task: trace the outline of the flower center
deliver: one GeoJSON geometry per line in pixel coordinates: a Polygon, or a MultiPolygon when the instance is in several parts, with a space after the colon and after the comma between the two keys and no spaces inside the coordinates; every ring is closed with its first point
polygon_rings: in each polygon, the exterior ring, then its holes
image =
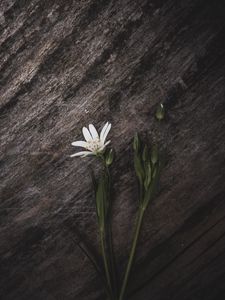
{"type": "Polygon", "coordinates": [[[90,141],[88,141],[88,147],[87,145],[88,150],[92,151],[93,152],[97,152],[101,147],[100,143],[100,139],[99,138],[95,138],[97,139],[94,139],[90,141]]]}

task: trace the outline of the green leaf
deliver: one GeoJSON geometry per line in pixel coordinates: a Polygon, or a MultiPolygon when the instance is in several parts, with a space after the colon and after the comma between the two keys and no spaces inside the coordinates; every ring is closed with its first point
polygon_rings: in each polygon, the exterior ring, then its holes
{"type": "Polygon", "coordinates": [[[104,172],[101,176],[99,180],[96,195],[96,205],[99,222],[101,224],[105,224],[106,219],[108,215],[110,206],[109,194],[110,194],[109,188],[110,188],[109,182],[109,178],[107,172],[104,172]]]}
{"type": "Polygon", "coordinates": [[[96,203],[97,211],[99,222],[99,224],[103,224],[104,223],[105,215],[105,197],[106,199],[105,191],[105,187],[104,176],[101,176],[101,178],[99,180],[98,186],[96,194],[96,203]]]}
{"type": "Polygon", "coordinates": [[[90,167],[89,172],[91,178],[92,184],[94,191],[95,195],[96,194],[98,183],[96,178],[95,177],[94,171],[93,171],[90,167]]]}

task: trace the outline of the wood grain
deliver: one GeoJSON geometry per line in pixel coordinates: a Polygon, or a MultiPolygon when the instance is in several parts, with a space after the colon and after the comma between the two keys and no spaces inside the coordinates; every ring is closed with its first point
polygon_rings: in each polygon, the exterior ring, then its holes
{"type": "Polygon", "coordinates": [[[131,140],[135,132],[139,131],[148,142],[157,141],[167,152],[167,162],[161,181],[159,194],[148,210],[144,223],[131,280],[129,299],[192,300],[222,300],[225,296],[225,201],[224,169],[225,159],[225,6],[223,1],[183,0],[176,1],[118,0],[66,0],[2,0],[0,4],[0,219],[0,298],[6,300],[80,300],[105,299],[102,287],[94,269],[76,244],[80,239],[91,246],[97,257],[99,252],[93,198],[87,167],[96,165],[92,159],[72,159],[68,156],[75,151],[69,143],[81,137],[81,127],[93,122],[100,130],[106,120],[113,124],[110,137],[118,155],[113,171],[115,191],[114,208],[114,241],[118,262],[119,274],[123,272],[132,236],[132,229],[137,203],[137,187],[132,164],[131,140]],[[154,119],[155,108],[159,102],[164,103],[167,112],[165,120],[160,123],[154,119]]]}

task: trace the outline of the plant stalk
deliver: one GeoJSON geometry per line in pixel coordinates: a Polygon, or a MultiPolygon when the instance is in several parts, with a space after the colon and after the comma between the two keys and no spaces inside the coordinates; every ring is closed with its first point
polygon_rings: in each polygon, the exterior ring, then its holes
{"type": "Polygon", "coordinates": [[[107,283],[109,288],[110,300],[114,300],[112,287],[110,274],[108,261],[107,258],[105,244],[105,234],[104,230],[100,230],[100,239],[101,249],[103,261],[104,267],[106,278],[107,283]]]}
{"type": "Polygon", "coordinates": [[[137,243],[139,236],[142,223],[145,210],[145,209],[142,205],[139,209],[138,214],[134,236],[130,252],[129,259],[127,264],[126,271],[124,277],[120,294],[119,299],[120,300],[124,300],[125,293],[127,286],[133,262],[135,255],[137,244],[137,243]]]}
{"type": "Polygon", "coordinates": [[[108,239],[109,259],[111,268],[112,276],[112,286],[115,297],[118,297],[117,292],[118,294],[118,288],[116,272],[116,268],[114,251],[113,247],[112,230],[112,212],[111,193],[111,178],[108,166],[106,165],[105,164],[106,171],[108,176],[109,184],[108,196],[109,204],[108,224],[108,232],[107,230],[108,235],[108,239]]]}
{"type": "Polygon", "coordinates": [[[109,237],[108,236],[109,250],[109,257],[111,269],[112,275],[112,286],[114,293],[114,295],[117,299],[118,295],[118,286],[117,279],[115,258],[113,246],[112,239],[112,235],[111,220],[111,216],[110,218],[108,231],[109,237]]]}

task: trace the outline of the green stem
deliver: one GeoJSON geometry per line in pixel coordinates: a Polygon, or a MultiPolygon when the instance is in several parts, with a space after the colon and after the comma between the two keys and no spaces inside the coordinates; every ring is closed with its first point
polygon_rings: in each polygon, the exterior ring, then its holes
{"type": "Polygon", "coordinates": [[[102,254],[104,266],[106,278],[109,288],[111,296],[110,299],[114,300],[118,300],[117,296],[118,291],[117,282],[115,263],[115,262],[112,239],[112,226],[111,222],[112,217],[111,204],[110,194],[111,186],[111,181],[110,174],[108,166],[105,161],[104,155],[99,155],[99,157],[103,165],[103,168],[108,180],[107,197],[108,205],[108,209],[103,230],[100,229],[100,233],[101,247],[102,254]]]}
{"type": "Polygon", "coordinates": [[[110,275],[108,262],[105,249],[105,235],[104,230],[101,230],[100,228],[100,239],[101,249],[103,261],[105,271],[106,279],[108,284],[110,296],[110,300],[113,300],[113,292],[112,290],[111,279],[110,275]]]}
{"type": "Polygon", "coordinates": [[[108,239],[109,257],[112,274],[112,285],[114,293],[114,294],[117,298],[118,288],[116,272],[116,268],[114,252],[113,246],[112,235],[112,212],[111,193],[111,178],[108,166],[105,163],[106,174],[107,172],[109,184],[108,195],[109,206],[108,223],[108,239]]]}
{"type": "Polygon", "coordinates": [[[116,272],[115,256],[114,253],[112,239],[112,229],[111,222],[111,218],[110,216],[108,232],[109,236],[108,238],[109,246],[109,256],[111,268],[112,274],[112,282],[114,294],[117,298],[118,294],[118,288],[116,272]]]}
{"type": "Polygon", "coordinates": [[[132,266],[135,255],[137,243],[139,236],[143,218],[145,210],[145,209],[142,205],[139,209],[136,226],[134,234],[134,236],[130,252],[129,259],[127,265],[126,271],[124,277],[120,294],[119,299],[119,300],[123,300],[125,295],[125,292],[127,287],[128,281],[132,266]]]}

